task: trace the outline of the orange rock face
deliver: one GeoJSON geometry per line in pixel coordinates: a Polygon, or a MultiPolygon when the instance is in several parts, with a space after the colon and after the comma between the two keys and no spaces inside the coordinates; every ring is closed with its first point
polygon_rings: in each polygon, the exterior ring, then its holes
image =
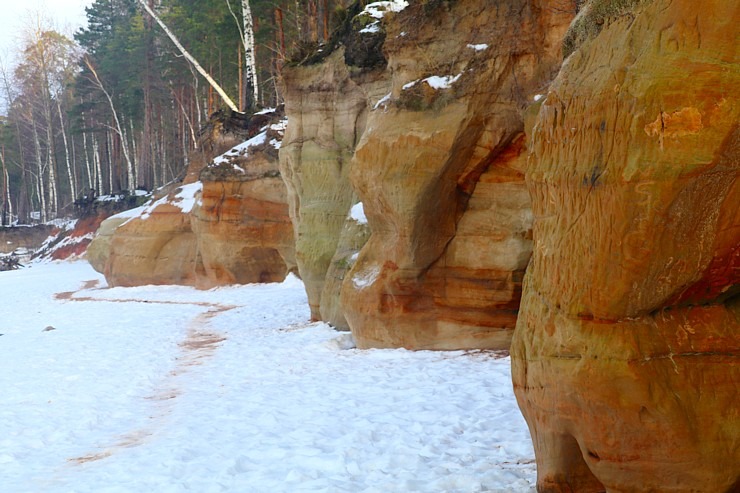
{"type": "MultiPolygon", "coordinates": [[[[88,251],[88,258],[93,267],[103,273],[111,286],[133,286],[147,284],[182,284],[204,288],[237,283],[278,282],[295,266],[293,230],[289,217],[285,186],[278,171],[277,150],[267,141],[281,138],[282,125],[276,124],[277,130],[269,126],[275,122],[266,120],[258,123],[268,125],[267,135],[253,146],[225,154],[219,165],[202,168],[208,159],[194,160],[183,185],[151,204],[134,217],[115,216],[104,222],[88,251]]],[[[211,138],[206,142],[211,148],[210,153],[222,152],[245,138],[237,139],[232,134],[222,135],[222,130],[232,121],[212,122],[211,138]]]]}
{"type": "Polygon", "coordinates": [[[199,280],[200,286],[211,286],[260,282],[281,282],[289,271],[295,267],[293,227],[288,212],[286,189],[278,171],[277,159],[267,159],[263,153],[256,153],[242,163],[244,172],[236,170],[227,174],[214,174],[209,168],[200,173],[203,186],[200,205],[195,208],[192,215],[192,226],[196,236],[203,274],[199,280]]]}
{"type": "MultiPolygon", "coordinates": [[[[328,271],[350,208],[356,200],[349,179],[350,162],[360,136],[364,132],[369,100],[378,100],[387,86],[381,71],[371,70],[364,72],[348,67],[345,62],[344,49],[340,48],[320,64],[285,68],[284,72],[286,109],[289,122],[280,152],[281,173],[288,190],[288,201],[295,232],[295,248],[298,270],[306,288],[312,319],[320,321],[322,302],[334,305],[333,300],[322,300],[322,296],[335,297],[334,291],[324,290],[328,271]]],[[[332,321],[344,325],[341,309],[337,307],[332,321]]]]}
{"type": "Polygon", "coordinates": [[[359,347],[403,347],[417,349],[508,348],[517,316],[523,275],[531,250],[531,212],[523,172],[526,155],[523,136],[524,114],[534,95],[548,85],[560,64],[560,41],[572,16],[565,10],[543,8],[536,2],[501,2],[491,9],[487,2],[472,0],[437,6],[413,5],[397,15],[390,25],[385,47],[392,79],[392,92],[373,108],[352,164],[351,179],[363,203],[372,234],[341,288],[346,317],[359,347]],[[427,16],[435,22],[417,23],[419,16],[427,16]]]}
{"type": "MultiPolygon", "coordinates": [[[[517,398],[531,430],[537,457],[539,491],[568,492],[622,491],[729,492],[740,488],[740,181],[740,135],[736,94],[740,91],[740,73],[735,42],[740,11],[733,1],[655,0],[624,9],[611,17],[567,59],[542,105],[531,138],[527,181],[533,202],[535,247],[526,278],[520,314],[512,346],[513,379],[517,398]]],[[[583,12],[592,12],[605,2],[591,2],[583,12]]]]}
{"type": "MultiPolygon", "coordinates": [[[[107,245],[105,254],[101,255],[95,254],[92,259],[88,251],[88,257],[93,267],[104,275],[109,286],[136,286],[152,284],[170,284],[197,285],[197,242],[192,230],[188,213],[172,203],[174,199],[169,196],[169,200],[149,208],[144,216],[127,219],[119,219],[116,215],[103,222],[101,230],[112,223],[114,229],[106,239],[107,245]]],[[[95,242],[100,241],[100,231],[90,247],[95,252],[98,247],[95,242]]]]}

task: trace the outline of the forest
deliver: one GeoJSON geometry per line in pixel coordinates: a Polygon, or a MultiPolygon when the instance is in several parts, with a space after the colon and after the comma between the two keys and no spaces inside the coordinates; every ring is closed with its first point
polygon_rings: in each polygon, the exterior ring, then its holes
{"type": "Polygon", "coordinates": [[[188,154],[197,147],[199,129],[216,110],[227,109],[247,112],[281,104],[281,68],[297,53],[307,53],[329,39],[333,27],[346,11],[348,0],[96,0],[86,9],[87,25],[69,37],[41,23],[26,27],[15,65],[0,67],[0,100],[5,114],[0,116],[0,219],[3,225],[42,222],[75,214],[75,206],[102,195],[126,196],[138,191],[151,191],[181,177],[188,165],[188,154]],[[151,11],[224,92],[225,99],[204,78],[147,10],[151,11]]]}

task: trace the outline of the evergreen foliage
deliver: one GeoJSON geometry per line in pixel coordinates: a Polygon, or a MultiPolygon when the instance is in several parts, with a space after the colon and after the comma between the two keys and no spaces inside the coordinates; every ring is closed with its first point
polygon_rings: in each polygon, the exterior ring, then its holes
{"type": "MultiPolygon", "coordinates": [[[[3,224],[14,222],[25,223],[73,214],[75,201],[84,196],[113,194],[137,188],[155,189],[181,176],[188,164],[188,156],[196,146],[198,132],[212,114],[224,107],[209,85],[194,70],[136,0],[96,0],[86,10],[88,24],[71,39],[50,29],[38,29],[19,50],[20,61],[14,68],[3,67],[0,94],[5,101],[6,113],[0,119],[0,214],[3,224]]],[[[320,44],[330,37],[332,12],[347,9],[344,0],[250,0],[254,28],[259,98],[256,102],[246,82],[241,0],[147,0],[149,5],[218,84],[243,109],[276,106],[281,103],[280,74],[288,50],[303,43],[320,44]]]]}

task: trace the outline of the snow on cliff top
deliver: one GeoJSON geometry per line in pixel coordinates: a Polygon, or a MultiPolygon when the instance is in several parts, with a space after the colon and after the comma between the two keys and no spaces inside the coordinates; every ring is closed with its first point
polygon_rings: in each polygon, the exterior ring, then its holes
{"type": "MultiPolygon", "coordinates": [[[[112,217],[130,220],[136,218],[144,220],[148,219],[153,211],[161,205],[168,204],[178,207],[186,214],[191,212],[199,200],[199,196],[203,186],[202,182],[198,181],[178,188],[175,195],[170,194],[157,200],[136,208],[121,212],[112,217]]],[[[276,123],[263,127],[260,133],[234,147],[213,159],[209,166],[216,166],[224,164],[230,164],[238,171],[244,174],[245,170],[232,161],[239,157],[247,157],[251,147],[263,145],[267,141],[268,131],[273,138],[268,143],[276,149],[280,149],[282,142],[282,138],[287,127],[287,118],[283,118],[276,123]]],[[[274,108],[255,113],[259,115],[274,112],[274,108]]]]}
{"type": "Polygon", "coordinates": [[[190,213],[199,200],[199,195],[202,190],[202,182],[199,181],[178,187],[177,192],[174,196],[170,194],[142,206],[124,211],[110,217],[115,218],[128,219],[122,225],[135,218],[145,220],[149,218],[154,210],[158,207],[165,204],[169,204],[179,208],[186,214],[190,213]]]}
{"type": "MultiPolygon", "coordinates": [[[[240,157],[244,158],[248,157],[250,147],[255,147],[264,145],[267,140],[268,132],[278,138],[272,138],[268,143],[276,149],[280,149],[285,131],[287,127],[287,118],[284,118],[276,123],[263,127],[259,133],[253,137],[241,143],[215,158],[209,166],[218,166],[231,163],[234,168],[239,171],[244,172],[246,171],[232,161],[240,157]]],[[[274,111],[274,109],[269,111],[265,110],[256,114],[263,114],[266,112],[274,111]]]]}
{"type": "Polygon", "coordinates": [[[376,19],[381,19],[389,12],[399,12],[405,9],[410,4],[405,0],[392,0],[390,1],[380,1],[367,4],[364,9],[359,15],[367,14],[376,19]]]}
{"type": "Polygon", "coordinates": [[[399,12],[405,9],[410,4],[405,0],[393,0],[389,1],[383,1],[373,2],[365,6],[364,10],[357,17],[367,15],[377,20],[367,25],[358,32],[363,33],[375,33],[380,32],[380,20],[389,12],[399,12]]]}

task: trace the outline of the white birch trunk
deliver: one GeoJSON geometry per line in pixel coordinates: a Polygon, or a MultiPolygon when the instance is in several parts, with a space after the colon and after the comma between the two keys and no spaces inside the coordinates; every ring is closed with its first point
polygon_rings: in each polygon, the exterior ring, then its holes
{"type": "Polygon", "coordinates": [[[231,7],[230,0],[226,0],[227,5],[231,14],[237,22],[240,34],[245,57],[245,74],[246,84],[252,100],[251,105],[247,105],[248,108],[254,109],[258,105],[259,96],[256,61],[256,55],[253,18],[251,12],[251,8],[248,0],[241,0],[242,8],[242,25],[239,26],[237,17],[231,7]]]}
{"type": "Polygon", "coordinates": [[[96,178],[97,192],[98,196],[103,194],[103,187],[102,166],[100,157],[99,146],[97,139],[93,134],[93,159],[96,178]]]}
{"type": "Polygon", "coordinates": [[[35,121],[32,116],[32,124],[34,140],[34,146],[36,158],[37,170],[37,182],[36,186],[39,199],[39,203],[41,219],[44,223],[46,220],[46,216],[47,212],[46,207],[46,194],[43,181],[44,176],[44,172],[41,154],[41,147],[35,121]]]}
{"type": "MultiPolygon", "coordinates": [[[[127,159],[127,176],[128,190],[133,192],[135,189],[136,175],[135,152],[135,148],[134,150],[127,159]]],[[[128,136],[125,127],[121,129],[122,133],[121,138],[122,146],[125,146],[128,150],[128,136]]]]}
{"type": "Polygon", "coordinates": [[[240,113],[240,111],[231,99],[209,74],[205,71],[197,61],[183,46],[176,37],[164,23],[149,6],[146,2],[146,0],[139,0],[139,2],[146,11],[158,24],[164,31],[182,54],[209,83],[217,92],[232,111],[240,113]]]}
{"type": "Polygon", "coordinates": [[[43,91],[44,98],[43,105],[44,118],[46,119],[46,162],[49,172],[49,182],[48,186],[49,196],[49,201],[48,203],[50,215],[53,219],[56,217],[58,209],[58,195],[57,176],[56,163],[54,153],[54,146],[53,127],[51,107],[51,97],[46,97],[48,91],[43,91]]]}
{"type": "Polygon", "coordinates": [[[58,98],[57,100],[57,107],[60,120],[61,132],[63,139],[64,146],[65,150],[66,166],[72,199],[75,200],[77,196],[76,187],[70,159],[70,154],[68,142],[65,129],[63,113],[61,108],[61,104],[58,98]]]}
{"type": "Polygon", "coordinates": [[[114,169],[112,156],[113,146],[113,139],[110,131],[106,131],[106,137],[108,165],[108,194],[112,195],[114,191],[114,169]]]}
{"type": "MultiPolygon", "coordinates": [[[[95,70],[87,57],[85,57],[85,62],[95,79],[96,84],[106,97],[113,115],[116,127],[115,128],[120,140],[123,154],[126,161],[128,183],[129,187],[133,187],[134,177],[133,165],[129,154],[127,141],[116,110],[112,98],[103,85],[95,70]]],[[[110,151],[109,153],[109,161],[110,159],[110,151]]],[[[111,178],[111,185],[112,183],[112,176],[111,178]]],[[[111,186],[111,192],[113,187],[111,186]]]]}
{"type": "Polygon", "coordinates": [[[4,156],[4,145],[0,150],[0,166],[2,166],[2,202],[0,202],[0,225],[7,225],[6,217],[8,217],[8,213],[9,199],[8,201],[9,193],[8,194],[9,183],[7,169],[4,156]]]}
{"type": "Polygon", "coordinates": [[[91,167],[90,158],[88,150],[87,131],[82,133],[83,140],[83,144],[86,170],[87,174],[87,183],[89,189],[95,189],[95,178],[93,174],[93,170],[91,167]]]}
{"type": "Polygon", "coordinates": [[[257,75],[255,44],[253,20],[250,5],[248,0],[242,0],[243,26],[243,33],[245,57],[247,86],[252,89],[252,109],[257,107],[259,99],[259,93],[257,75]]]}
{"type": "Polygon", "coordinates": [[[9,173],[8,175],[7,165],[4,168],[4,178],[6,185],[5,189],[6,197],[6,211],[9,222],[12,223],[13,219],[13,209],[11,197],[10,186],[9,173]]]}
{"type": "Polygon", "coordinates": [[[47,124],[47,137],[46,156],[47,166],[49,170],[49,204],[51,217],[56,217],[58,209],[58,194],[56,168],[53,152],[53,130],[50,120],[47,124]]]}

